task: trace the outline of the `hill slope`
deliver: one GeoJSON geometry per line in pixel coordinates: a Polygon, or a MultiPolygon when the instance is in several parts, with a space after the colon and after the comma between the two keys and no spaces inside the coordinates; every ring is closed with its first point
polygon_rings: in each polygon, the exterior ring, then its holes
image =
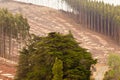
{"type": "Polygon", "coordinates": [[[92,52],[94,57],[96,57],[101,60],[100,61],[104,62],[103,60],[107,55],[108,53],[115,52],[120,53],[120,48],[110,40],[104,36],[99,34],[86,29],[83,26],[76,23],[70,18],[65,14],[59,11],[46,7],[41,6],[37,6],[30,4],[21,3],[11,1],[7,2],[0,2],[0,8],[6,8],[10,11],[14,13],[21,13],[26,17],[28,18],[28,21],[31,27],[30,32],[41,36],[46,35],[46,33],[52,32],[56,31],[55,32],[68,33],[69,30],[71,30],[74,35],[74,36],[77,40],[77,41],[81,43],[80,45],[85,48],[86,48],[91,52],[92,52]]]}
{"type": "Polygon", "coordinates": [[[106,62],[106,58],[109,53],[120,53],[120,48],[112,41],[108,38],[100,34],[96,33],[84,28],[83,26],[76,23],[64,13],[63,13],[60,11],[55,10],[47,7],[40,6],[36,6],[31,4],[27,4],[15,2],[10,1],[8,2],[0,2],[0,8],[6,8],[10,11],[14,13],[21,13],[26,17],[28,18],[28,21],[31,27],[30,32],[30,33],[34,33],[34,34],[42,36],[46,35],[46,33],[53,32],[60,32],[65,34],[68,33],[69,30],[71,30],[71,31],[78,42],[82,44],[79,45],[81,46],[88,49],[91,53],[92,52],[94,58],[98,58],[99,59],[99,63],[104,63],[106,62]]]}

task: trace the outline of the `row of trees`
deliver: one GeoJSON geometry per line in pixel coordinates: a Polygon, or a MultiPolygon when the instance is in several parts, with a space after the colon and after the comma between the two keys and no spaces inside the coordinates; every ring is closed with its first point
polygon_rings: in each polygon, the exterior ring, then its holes
{"type": "Polygon", "coordinates": [[[22,16],[23,15],[17,14],[14,15],[11,13],[6,9],[0,9],[0,56],[2,57],[11,59],[13,57],[18,54],[18,51],[20,47],[21,46],[17,46],[21,44],[21,42],[25,41],[25,39],[27,39],[29,35],[29,26],[27,22],[27,19],[22,16]]]}
{"type": "Polygon", "coordinates": [[[33,36],[28,45],[24,48],[23,49],[20,53],[19,63],[17,73],[15,80],[90,80],[91,71],[90,70],[91,65],[96,63],[96,60],[92,59],[91,53],[87,52],[87,50],[78,46],[80,45],[76,42],[71,34],[71,33],[67,35],[64,35],[57,33],[52,32],[54,33],[49,33],[48,36],[44,37],[41,37],[33,36]]]}
{"type": "Polygon", "coordinates": [[[89,0],[63,0],[66,1],[71,8],[72,8],[72,12],[69,12],[70,15],[75,17],[75,19],[78,23],[82,24],[86,27],[92,30],[103,34],[110,37],[111,38],[116,42],[120,44],[120,6],[116,6],[104,3],[105,2],[101,2],[89,0]]]}

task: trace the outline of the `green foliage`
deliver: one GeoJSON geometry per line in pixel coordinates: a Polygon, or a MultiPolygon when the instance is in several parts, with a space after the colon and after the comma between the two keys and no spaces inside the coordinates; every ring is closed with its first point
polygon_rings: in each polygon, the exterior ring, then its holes
{"type": "Polygon", "coordinates": [[[28,57],[29,56],[25,53],[28,53],[28,50],[24,48],[21,53],[20,58],[19,64],[19,68],[17,72],[18,72],[18,76],[20,76],[19,79],[15,79],[18,80],[22,80],[23,77],[26,77],[25,73],[26,74],[27,74],[29,70],[28,57]]]}
{"type": "Polygon", "coordinates": [[[73,17],[75,17],[75,21],[78,23],[79,23],[92,30],[103,34],[109,37],[114,40],[118,43],[120,44],[120,6],[116,6],[105,3],[103,1],[93,0],[64,0],[62,1],[66,1],[67,4],[72,8],[72,12],[67,12],[69,13],[68,14],[70,13],[71,17],[75,16],[73,17]],[[77,14],[74,14],[75,13],[77,14]]]}
{"type": "Polygon", "coordinates": [[[53,66],[52,71],[54,75],[52,80],[63,80],[63,62],[60,60],[56,58],[55,61],[54,65],[53,66]]]}
{"type": "Polygon", "coordinates": [[[110,54],[108,58],[108,64],[110,68],[110,69],[106,74],[104,80],[120,80],[120,74],[119,76],[120,72],[120,55],[118,54],[110,54]]]}
{"type": "Polygon", "coordinates": [[[0,56],[5,58],[12,59],[11,56],[13,57],[13,52],[14,52],[16,51],[17,53],[17,50],[13,51],[11,50],[15,50],[12,48],[16,47],[18,46],[12,46],[16,43],[14,43],[15,40],[17,44],[18,41],[19,45],[24,42],[24,44],[29,37],[29,26],[26,18],[25,18],[20,14],[13,14],[6,9],[1,9],[0,7],[0,56]]]}
{"type": "Polygon", "coordinates": [[[29,34],[29,24],[27,23],[27,19],[26,18],[22,18],[24,17],[20,14],[16,14],[14,15],[11,13],[6,9],[0,9],[0,27],[1,29],[0,30],[1,34],[3,30],[5,32],[3,33],[9,36],[11,34],[13,38],[19,38],[19,36],[24,39],[28,34],[29,36],[28,32],[29,34]]]}
{"type": "Polygon", "coordinates": [[[54,33],[49,33],[48,36],[44,37],[40,37],[34,36],[33,38],[28,45],[28,46],[21,51],[19,63],[18,68],[18,73],[16,77],[16,80],[52,80],[52,79],[55,80],[59,77],[61,77],[58,79],[62,80],[60,79],[62,78],[66,80],[89,80],[90,78],[91,73],[90,70],[91,65],[96,63],[96,60],[93,60],[90,53],[89,52],[88,53],[86,49],[79,47],[78,43],[75,41],[72,35],[73,34],[64,35],[57,33],[52,32],[54,33]]]}

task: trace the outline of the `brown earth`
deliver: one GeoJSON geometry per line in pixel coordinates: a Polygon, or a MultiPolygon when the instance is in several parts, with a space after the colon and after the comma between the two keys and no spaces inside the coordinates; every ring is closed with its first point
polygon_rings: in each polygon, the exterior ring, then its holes
{"type": "Polygon", "coordinates": [[[2,58],[0,58],[0,80],[13,80],[14,76],[15,76],[16,68],[16,64],[15,64],[12,62],[8,60],[6,60],[2,58]]]}
{"type": "MultiPolygon", "coordinates": [[[[47,35],[47,33],[52,32],[58,32],[66,34],[70,31],[69,30],[72,32],[76,40],[80,43],[82,43],[79,45],[87,49],[91,52],[94,58],[97,58],[99,63],[102,64],[106,63],[106,59],[109,53],[120,53],[120,47],[109,38],[104,36],[104,35],[94,32],[83,27],[82,25],[78,24],[68,16],[60,11],[56,10],[46,7],[41,6],[37,6],[30,4],[21,3],[10,1],[8,2],[0,2],[0,8],[6,8],[10,11],[14,13],[20,13],[22,14],[27,18],[29,23],[31,27],[30,29],[30,33],[33,33],[37,35],[42,36],[47,35]]],[[[14,73],[13,76],[15,73],[15,67],[13,66],[8,66],[1,64],[0,65],[0,70],[4,71],[5,68],[5,73],[6,72],[9,71],[10,74],[14,73]],[[13,72],[8,70],[11,70],[13,69],[13,72]],[[4,68],[2,67],[6,67],[4,68]]],[[[95,79],[98,80],[102,80],[100,79],[95,79]]],[[[0,74],[0,78],[2,77],[0,74]]],[[[8,79],[4,79],[2,80],[6,80],[8,79]]]]}

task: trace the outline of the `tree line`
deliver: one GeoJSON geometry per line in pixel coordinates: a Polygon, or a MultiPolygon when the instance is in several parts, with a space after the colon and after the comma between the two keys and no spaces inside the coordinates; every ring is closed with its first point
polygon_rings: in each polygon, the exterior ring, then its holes
{"type": "Polygon", "coordinates": [[[115,42],[120,44],[120,6],[116,6],[112,5],[102,2],[98,1],[86,0],[63,0],[66,1],[68,5],[72,8],[72,12],[68,12],[71,17],[75,17],[74,18],[76,22],[81,24],[85,26],[84,27],[88,28],[92,30],[103,34],[109,37],[115,41],[115,42]]]}
{"type": "Polygon", "coordinates": [[[20,14],[13,14],[6,9],[0,9],[0,56],[6,58],[11,59],[17,56],[14,56],[18,54],[19,47],[20,49],[20,44],[26,40],[24,39],[27,39],[29,35],[29,24],[27,23],[27,19],[25,18],[20,14]]]}

